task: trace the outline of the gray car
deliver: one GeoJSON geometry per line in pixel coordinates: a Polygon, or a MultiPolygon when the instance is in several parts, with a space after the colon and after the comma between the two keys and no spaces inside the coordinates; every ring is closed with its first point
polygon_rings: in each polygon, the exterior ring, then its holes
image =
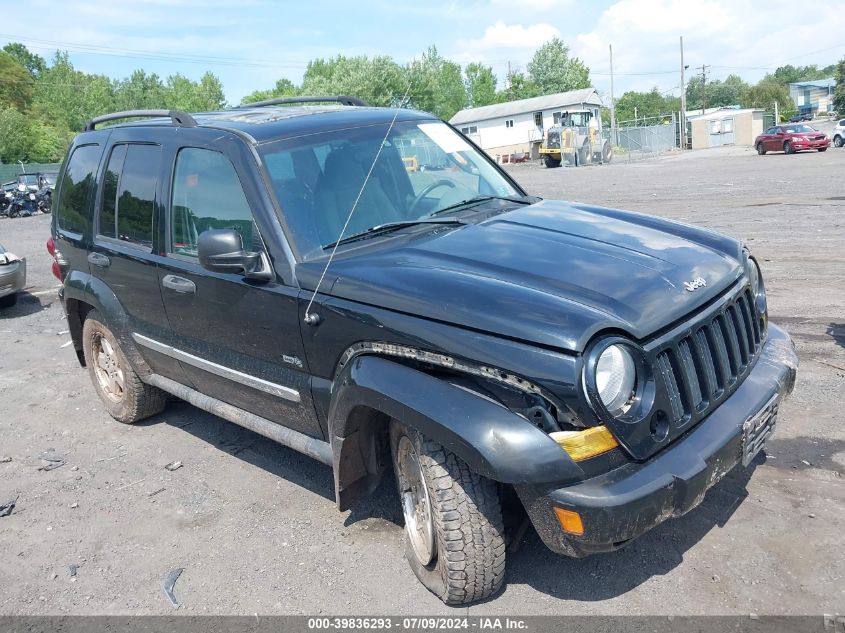
{"type": "Polygon", "coordinates": [[[26,260],[8,251],[0,244],[0,308],[5,308],[13,306],[17,300],[17,293],[25,287],[26,283],[26,260]]]}

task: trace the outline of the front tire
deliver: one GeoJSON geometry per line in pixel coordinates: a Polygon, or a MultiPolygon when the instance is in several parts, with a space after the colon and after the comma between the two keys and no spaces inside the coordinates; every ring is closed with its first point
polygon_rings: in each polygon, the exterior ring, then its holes
{"type": "Polygon", "coordinates": [[[116,420],[125,424],[132,424],[162,411],[166,404],[168,394],[157,388],[143,383],[126,358],[116,338],[109,328],[104,325],[99,314],[92,310],[87,316],[83,326],[83,350],[90,377],[99,396],[111,416],[116,420]]]}
{"type": "Polygon", "coordinates": [[[834,137],[833,142],[835,147],[840,148],[845,144],[845,141],[842,136],[838,135],[834,137]]]}
{"type": "Polygon", "coordinates": [[[827,147],[821,147],[823,148],[818,148],[818,152],[825,152],[827,149],[827,147]]]}
{"type": "Polygon", "coordinates": [[[0,297],[0,308],[8,308],[13,306],[17,303],[18,295],[17,293],[12,293],[14,294],[3,296],[5,297],[0,297]]]}
{"type": "Polygon", "coordinates": [[[762,142],[758,142],[756,146],[756,150],[759,156],[760,155],[764,155],[766,154],[766,150],[765,150],[762,142]]]}
{"type": "Polygon", "coordinates": [[[783,150],[785,154],[793,154],[794,150],[790,142],[786,141],[783,146],[783,150]]]}
{"type": "Polygon", "coordinates": [[[405,427],[394,421],[391,425],[391,447],[395,473],[405,518],[406,540],[405,556],[418,579],[446,604],[465,604],[489,597],[500,589],[504,581],[506,554],[501,507],[496,483],[473,472],[466,463],[445,448],[416,431],[405,427]]]}
{"type": "Polygon", "coordinates": [[[556,159],[549,154],[545,154],[544,157],[544,161],[546,168],[555,168],[560,167],[561,163],[561,159],[556,159]]]}

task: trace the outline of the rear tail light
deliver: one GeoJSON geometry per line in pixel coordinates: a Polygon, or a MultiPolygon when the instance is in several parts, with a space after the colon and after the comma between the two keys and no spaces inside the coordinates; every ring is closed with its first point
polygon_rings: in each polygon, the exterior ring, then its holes
{"type": "Polygon", "coordinates": [[[62,268],[66,266],[67,263],[61,253],[56,247],[55,240],[51,237],[46,241],[46,248],[49,254],[54,258],[54,262],[52,264],[51,269],[54,276],[61,281],[63,281],[63,275],[62,268]]]}

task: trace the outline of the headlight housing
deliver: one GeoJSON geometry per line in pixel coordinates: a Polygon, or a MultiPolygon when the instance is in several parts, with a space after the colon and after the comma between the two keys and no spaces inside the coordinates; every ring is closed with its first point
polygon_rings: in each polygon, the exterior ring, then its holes
{"type": "Polygon", "coordinates": [[[654,400],[654,381],[650,365],[642,348],[626,337],[614,335],[599,338],[589,345],[585,353],[582,371],[582,385],[588,403],[600,422],[611,425],[617,420],[626,423],[636,423],[648,414],[654,400]]]}
{"type": "Polygon", "coordinates": [[[756,309],[764,329],[766,324],[767,314],[767,303],[764,282],[758,265],[755,259],[746,251],[746,271],[754,300],[756,309]]]}
{"type": "Polygon", "coordinates": [[[595,375],[596,388],[600,399],[605,408],[614,416],[625,413],[635,390],[637,374],[634,358],[624,346],[617,344],[611,344],[600,354],[596,364],[595,375]]]}

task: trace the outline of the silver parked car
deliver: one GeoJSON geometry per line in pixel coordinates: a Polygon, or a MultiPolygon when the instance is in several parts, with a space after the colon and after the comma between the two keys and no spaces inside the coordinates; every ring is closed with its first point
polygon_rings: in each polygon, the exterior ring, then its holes
{"type": "Polygon", "coordinates": [[[12,307],[17,302],[17,293],[25,287],[26,283],[26,260],[8,251],[0,244],[0,308],[12,307]]]}
{"type": "Polygon", "coordinates": [[[845,119],[840,119],[837,124],[832,133],[832,137],[834,146],[839,148],[845,145],[845,119]]]}

